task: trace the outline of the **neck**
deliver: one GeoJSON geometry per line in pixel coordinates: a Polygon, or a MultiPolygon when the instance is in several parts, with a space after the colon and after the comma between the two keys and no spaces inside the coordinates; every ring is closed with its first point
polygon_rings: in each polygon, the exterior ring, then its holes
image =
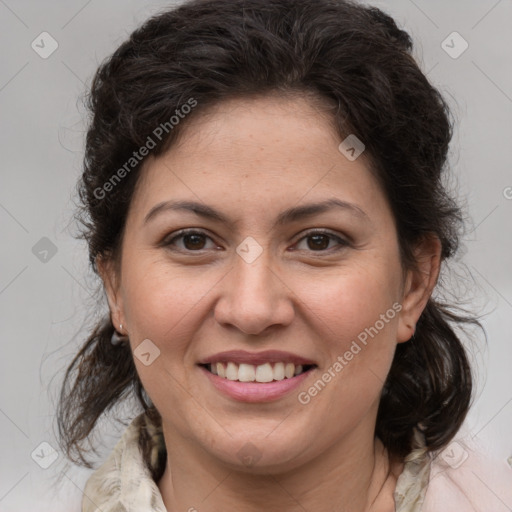
{"type": "Polygon", "coordinates": [[[173,437],[165,434],[167,453],[167,463],[165,471],[158,484],[166,507],[169,512],[200,510],[202,512],[211,512],[219,510],[239,510],[245,512],[268,511],[291,512],[300,509],[318,512],[394,512],[393,492],[396,485],[396,480],[403,467],[401,461],[390,461],[387,451],[379,439],[373,437],[373,432],[357,433],[345,439],[302,466],[285,472],[272,472],[256,474],[234,470],[192,446],[172,442],[173,437]]]}

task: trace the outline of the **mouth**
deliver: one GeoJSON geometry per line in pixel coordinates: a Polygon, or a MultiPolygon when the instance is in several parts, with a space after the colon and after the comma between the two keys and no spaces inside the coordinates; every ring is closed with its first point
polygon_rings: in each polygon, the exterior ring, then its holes
{"type": "Polygon", "coordinates": [[[308,372],[317,367],[317,364],[296,364],[292,362],[277,361],[272,363],[268,362],[259,365],[243,363],[237,363],[233,361],[218,361],[220,362],[198,364],[210,373],[226,380],[240,382],[245,382],[249,383],[254,382],[262,384],[281,381],[294,378],[308,372]]]}
{"type": "Polygon", "coordinates": [[[292,353],[278,350],[268,350],[260,352],[250,352],[243,350],[230,350],[206,357],[196,363],[209,383],[222,395],[241,402],[270,402],[288,396],[302,384],[318,367],[315,361],[292,353]]]}

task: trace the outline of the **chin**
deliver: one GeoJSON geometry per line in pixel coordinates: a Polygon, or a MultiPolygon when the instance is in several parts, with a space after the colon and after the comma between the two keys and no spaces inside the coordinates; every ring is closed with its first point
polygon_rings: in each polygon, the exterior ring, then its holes
{"type": "Polygon", "coordinates": [[[304,452],[306,447],[312,445],[304,440],[299,441],[284,432],[284,437],[271,430],[275,429],[275,425],[263,434],[259,431],[252,434],[250,429],[240,431],[239,435],[229,436],[226,432],[222,439],[215,438],[214,450],[212,447],[212,443],[208,442],[203,445],[205,450],[209,452],[211,456],[219,460],[233,471],[255,474],[277,474],[294,469],[306,462],[304,452]]]}

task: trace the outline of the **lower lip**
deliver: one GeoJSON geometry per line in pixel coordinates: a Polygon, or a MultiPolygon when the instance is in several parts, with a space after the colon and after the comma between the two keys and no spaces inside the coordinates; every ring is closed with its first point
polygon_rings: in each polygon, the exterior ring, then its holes
{"type": "Polygon", "coordinates": [[[275,381],[267,383],[246,382],[232,381],[214,374],[200,365],[200,368],[214,386],[224,394],[236,400],[246,402],[268,402],[276,400],[291,392],[299,386],[311,373],[313,368],[301,374],[291,378],[286,378],[280,381],[275,381]]]}

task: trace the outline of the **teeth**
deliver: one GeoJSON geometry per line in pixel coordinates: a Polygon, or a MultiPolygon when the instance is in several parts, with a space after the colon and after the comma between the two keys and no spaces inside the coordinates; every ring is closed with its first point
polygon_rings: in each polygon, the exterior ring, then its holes
{"type": "Polygon", "coordinates": [[[268,383],[274,380],[278,381],[296,376],[303,373],[304,369],[302,365],[296,365],[292,363],[288,363],[278,362],[273,364],[267,363],[261,365],[241,364],[239,365],[233,362],[223,363],[219,362],[217,363],[208,365],[208,369],[214,374],[232,381],[268,383]]]}
{"type": "Polygon", "coordinates": [[[257,366],[256,371],[256,376],[255,380],[258,382],[271,382],[273,379],[273,371],[272,367],[269,363],[265,363],[265,364],[257,366]]]}
{"type": "Polygon", "coordinates": [[[280,362],[276,363],[275,363],[273,371],[275,381],[276,380],[283,380],[285,377],[285,370],[284,363],[280,362]]]}
{"type": "Polygon", "coordinates": [[[256,380],[256,373],[255,368],[253,365],[245,364],[240,364],[238,370],[238,380],[242,382],[252,382],[256,380]]]}
{"type": "Polygon", "coordinates": [[[288,378],[292,378],[294,375],[295,369],[295,365],[292,363],[287,363],[285,366],[285,377],[288,378]]]}
{"type": "Polygon", "coordinates": [[[228,362],[226,370],[226,378],[233,381],[238,379],[238,365],[232,362],[228,362]]]}

